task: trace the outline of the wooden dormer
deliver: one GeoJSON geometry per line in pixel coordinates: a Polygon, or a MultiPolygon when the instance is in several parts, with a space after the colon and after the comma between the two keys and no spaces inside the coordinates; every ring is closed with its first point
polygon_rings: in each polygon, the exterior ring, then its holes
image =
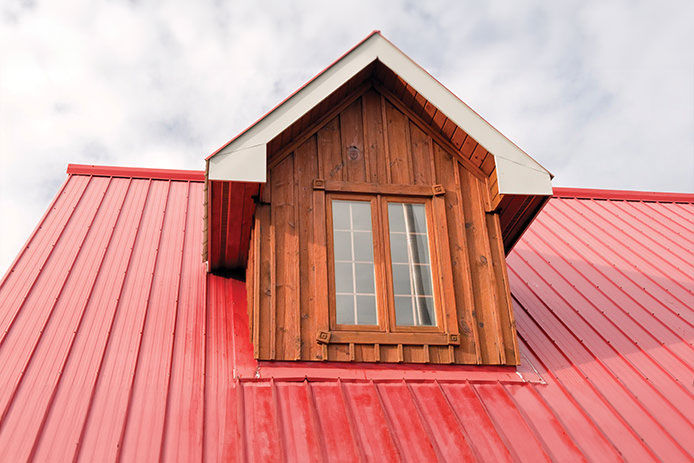
{"type": "Polygon", "coordinates": [[[519,363],[517,342],[504,256],[551,194],[550,174],[488,124],[376,32],[207,160],[206,255],[211,272],[242,268],[246,271],[249,321],[256,359],[514,365],[519,363]]]}

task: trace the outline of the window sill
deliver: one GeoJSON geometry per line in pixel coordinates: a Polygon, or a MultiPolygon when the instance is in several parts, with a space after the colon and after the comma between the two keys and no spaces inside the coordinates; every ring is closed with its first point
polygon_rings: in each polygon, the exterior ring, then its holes
{"type": "Polygon", "coordinates": [[[323,344],[336,343],[350,343],[371,344],[394,345],[400,344],[413,345],[460,345],[460,338],[457,334],[422,332],[399,333],[393,332],[388,333],[363,331],[356,332],[340,331],[319,331],[316,338],[318,342],[323,344]]]}

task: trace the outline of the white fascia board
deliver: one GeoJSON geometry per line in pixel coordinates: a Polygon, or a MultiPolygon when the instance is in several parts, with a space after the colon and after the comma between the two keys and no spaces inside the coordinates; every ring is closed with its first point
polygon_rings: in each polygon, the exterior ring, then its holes
{"type": "Polygon", "coordinates": [[[549,173],[528,167],[500,157],[496,157],[497,183],[500,194],[537,195],[552,195],[552,191],[551,178],[549,173]]]}
{"type": "Polygon", "coordinates": [[[266,144],[264,143],[259,145],[244,147],[229,152],[222,156],[216,155],[209,159],[208,179],[213,180],[238,181],[245,182],[266,182],[266,144]]]}
{"type": "Polygon", "coordinates": [[[495,157],[500,188],[504,179],[509,191],[523,191],[527,194],[551,194],[550,173],[499,132],[428,73],[397,48],[379,34],[374,34],[338,61],[277,108],[221,150],[210,159],[209,179],[266,182],[267,143],[373,61],[377,59],[393,71],[456,124],[465,131],[495,157]]]}

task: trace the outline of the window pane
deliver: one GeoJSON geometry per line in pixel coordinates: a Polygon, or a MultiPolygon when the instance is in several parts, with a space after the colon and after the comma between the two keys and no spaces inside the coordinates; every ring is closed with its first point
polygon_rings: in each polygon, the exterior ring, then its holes
{"type": "Polygon", "coordinates": [[[332,201],[333,221],[333,228],[336,230],[346,230],[350,229],[350,221],[349,206],[349,202],[345,201],[332,201]]]}
{"type": "Polygon", "coordinates": [[[420,233],[425,233],[427,232],[425,208],[423,204],[409,204],[405,206],[412,210],[412,214],[414,219],[414,224],[415,232],[420,233]]]}
{"type": "Polygon", "coordinates": [[[413,302],[412,298],[408,296],[404,297],[400,296],[395,296],[395,308],[397,324],[400,326],[414,326],[414,319],[412,302],[413,302]]]}
{"type": "Polygon", "coordinates": [[[350,202],[352,211],[352,229],[357,230],[362,230],[371,231],[371,210],[370,203],[362,201],[360,202],[350,202]]]}
{"type": "Polygon", "coordinates": [[[351,295],[342,295],[338,294],[336,297],[336,322],[339,324],[355,324],[354,313],[354,297],[351,295]]]}
{"type": "Polygon", "coordinates": [[[351,233],[348,231],[334,231],[334,246],[335,260],[350,261],[352,260],[351,249],[351,233]]]}
{"type": "Polygon", "coordinates": [[[390,237],[391,241],[391,254],[392,262],[397,263],[408,263],[409,261],[408,256],[406,234],[402,233],[395,233],[391,231],[390,237]]]}
{"type": "Polygon", "coordinates": [[[335,263],[336,317],[337,324],[362,324],[373,325],[378,323],[377,318],[373,248],[373,240],[371,222],[371,203],[367,201],[341,201],[335,200],[332,204],[334,230],[333,235],[335,263]]]}
{"type": "Polygon", "coordinates": [[[373,241],[371,232],[353,232],[354,242],[355,260],[360,261],[366,261],[373,262],[373,241]]]}
{"type": "Polygon", "coordinates": [[[357,295],[357,314],[358,320],[357,324],[364,325],[373,325],[377,324],[375,295],[363,296],[365,295],[357,295]]]}
{"type": "Polygon", "coordinates": [[[427,232],[426,213],[425,205],[420,203],[400,203],[390,202],[388,207],[393,287],[395,296],[396,324],[402,326],[436,326],[433,293],[433,285],[427,232]]]}
{"type": "Polygon", "coordinates": [[[414,242],[414,250],[416,254],[414,260],[423,263],[429,263],[429,255],[427,237],[424,233],[424,235],[411,235],[414,242]]]}
{"type": "Polygon", "coordinates": [[[371,263],[355,263],[356,285],[356,292],[364,294],[375,294],[374,285],[374,265],[371,263]]]}
{"type": "Polygon", "coordinates": [[[403,212],[401,203],[388,203],[389,227],[391,232],[405,232],[405,225],[403,212]]]}
{"type": "Polygon", "coordinates": [[[433,297],[418,297],[415,301],[416,305],[416,309],[415,314],[418,319],[419,323],[418,324],[422,326],[431,326],[435,325],[435,319],[434,304],[433,297]]]}
{"type": "Polygon", "coordinates": [[[352,263],[347,263],[335,262],[335,287],[337,293],[354,293],[353,278],[353,272],[352,263]]]}
{"type": "Polygon", "coordinates": [[[393,278],[394,294],[399,295],[410,295],[412,290],[411,286],[410,273],[410,266],[406,264],[393,264],[393,278]]]}
{"type": "Polygon", "coordinates": [[[426,265],[418,265],[413,267],[415,279],[419,279],[422,285],[421,288],[421,294],[423,295],[432,296],[432,279],[430,266],[426,265]]]}

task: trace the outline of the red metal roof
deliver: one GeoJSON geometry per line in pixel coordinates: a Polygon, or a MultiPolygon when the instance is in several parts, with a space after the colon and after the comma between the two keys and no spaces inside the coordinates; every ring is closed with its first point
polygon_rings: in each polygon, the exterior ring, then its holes
{"type": "Polygon", "coordinates": [[[202,240],[203,184],[194,178],[141,169],[135,174],[76,166],[0,286],[0,461],[126,460],[349,461],[359,460],[452,461],[578,461],[691,461],[694,454],[694,281],[694,195],[677,199],[607,199],[605,192],[559,190],[507,258],[523,359],[520,371],[510,368],[255,362],[248,339],[244,282],[207,274],[199,256],[202,240]]]}

